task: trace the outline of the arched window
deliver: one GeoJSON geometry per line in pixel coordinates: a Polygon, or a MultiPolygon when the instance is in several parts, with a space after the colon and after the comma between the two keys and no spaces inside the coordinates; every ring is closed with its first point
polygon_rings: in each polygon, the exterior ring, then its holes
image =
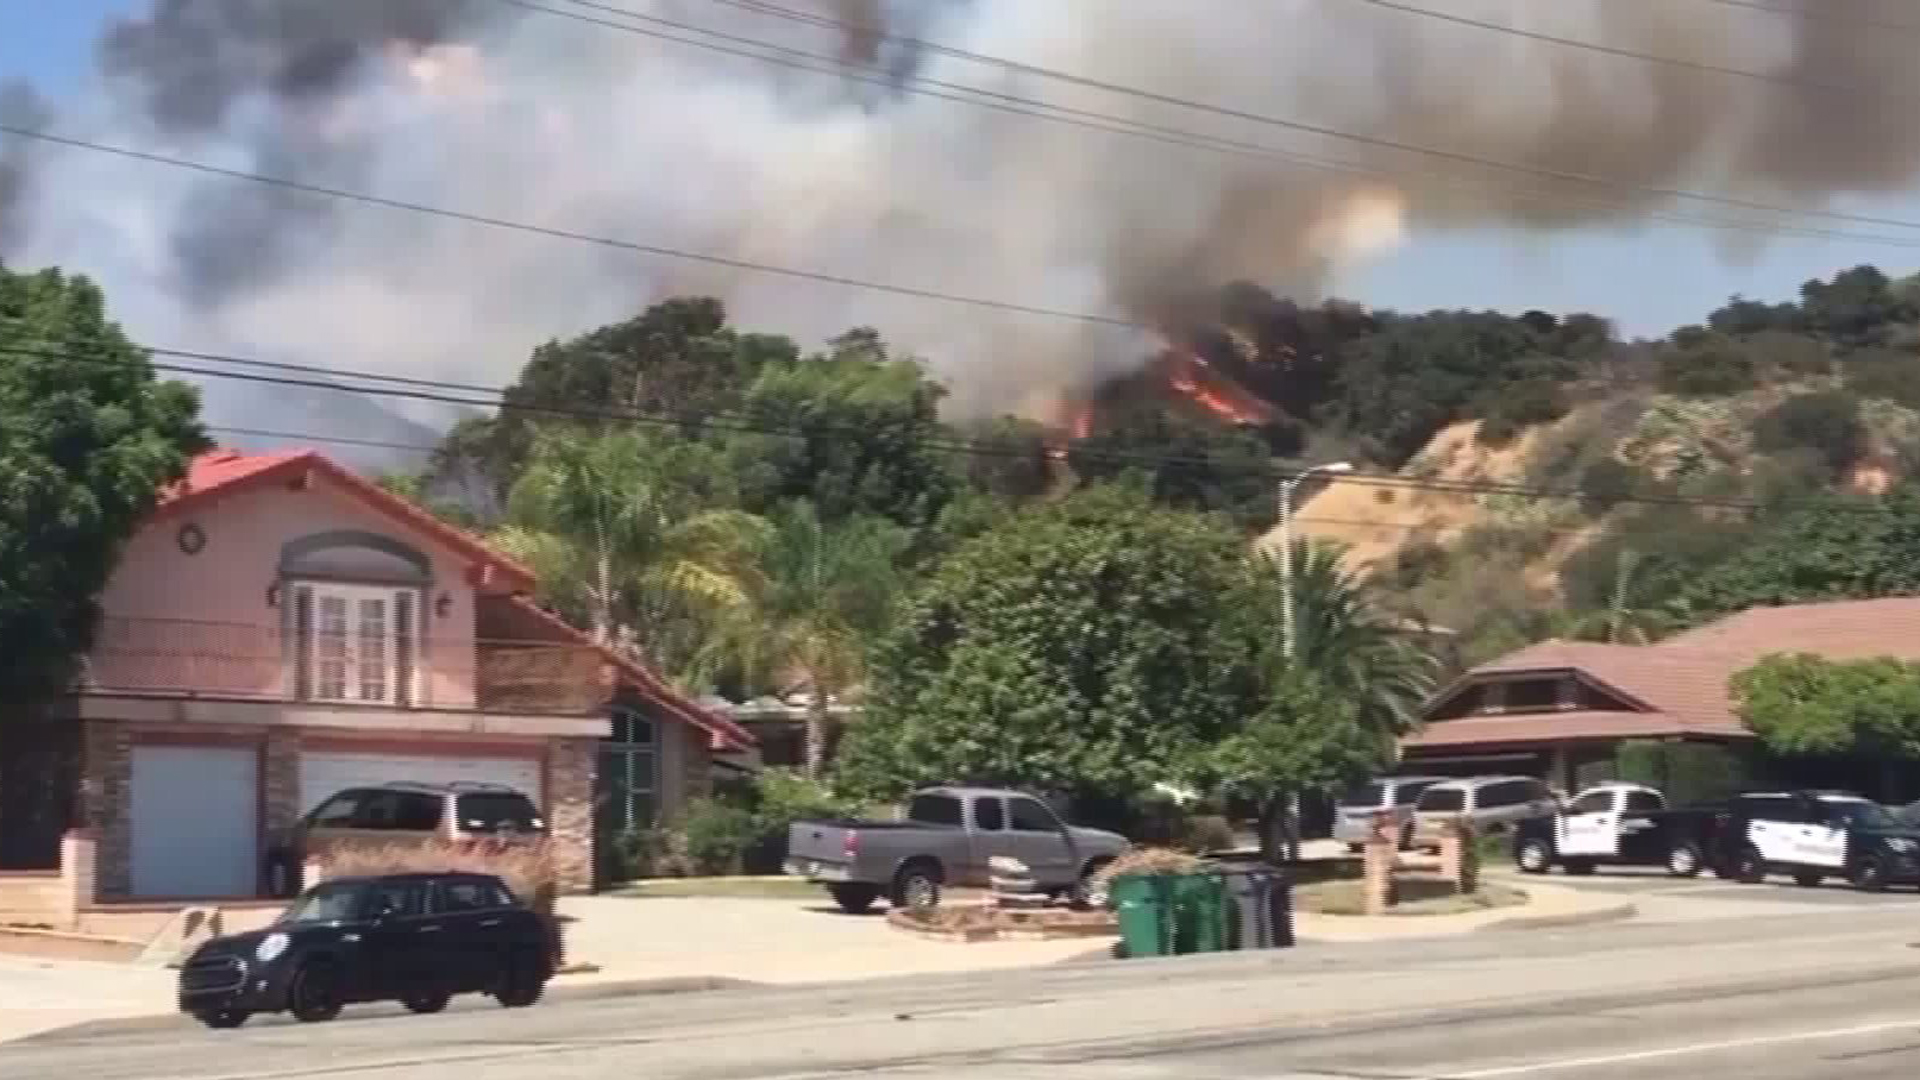
{"type": "Polygon", "coordinates": [[[433,582],[431,561],[419,550],[393,538],[359,530],[334,530],[296,538],[282,547],[279,570],[285,585],[282,604],[297,697],[306,700],[375,704],[407,704],[412,701],[414,676],[425,635],[425,594],[433,582]]]}

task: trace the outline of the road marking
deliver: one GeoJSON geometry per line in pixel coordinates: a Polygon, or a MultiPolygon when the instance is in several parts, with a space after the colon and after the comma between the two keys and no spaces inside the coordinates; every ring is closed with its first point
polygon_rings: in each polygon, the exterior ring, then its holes
{"type": "Polygon", "coordinates": [[[1430,1080],[1482,1080],[1580,1068],[1588,1068],[1805,1041],[1840,1039],[1920,1027],[1920,1017],[1841,1028],[1684,1045],[1653,1050],[1549,1061],[1464,1072],[1445,1073],[1430,1080]]]}

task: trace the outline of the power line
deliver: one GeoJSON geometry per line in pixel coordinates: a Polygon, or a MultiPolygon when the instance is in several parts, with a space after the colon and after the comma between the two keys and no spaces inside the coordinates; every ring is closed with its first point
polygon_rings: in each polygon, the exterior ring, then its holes
{"type": "MultiPolygon", "coordinates": [[[[1233,107],[1176,96],[986,54],[970,52],[907,35],[808,14],[759,0],[710,0],[715,2],[816,25],[831,25],[880,40],[890,41],[1075,85],[1235,119],[1388,149],[1566,182],[1626,190],[1645,195],[1710,203],[1739,209],[1798,217],[1812,217],[1909,229],[1920,229],[1918,221],[1824,210],[1799,209],[1724,195],[1662,187],[1556,168],[1509,161],[1276,117],[1233,107]]],[[[778,47],[589,0],[563,0],[577,6],[617,13],[628,18],[771,48],[778,47]]],[[[497,0],[515,7],[541,8],[524,0],[497,0]]]]}
{"type": "Polygon", "coordinates": [[[1565,37],[1436,10],[1394,0],[1352,0],[1373,7],[1568,48],[1669,67],[1743,79],[1781,87],[1847,95],[1886,97],[1867,88],[1792,78],[1700,61],[1651,54],[1590,41],[1565,37]]]}
{"type": "MultiPolygon", "coordinates": [[[[436,390],[431,380],[376,377],[395,381],[383,386],[350,386],[315,377],[300,377],[145,361],[153,370],[254,383],[518,412],[564,419],[637,424],[681,431],[698,430],[804,439],[862,434],[851,429],[808,429],[650,413],[632,409],[596,409],[528,403],[504,403],[504,389],[489,390],[487,399],[436,390]]],[[[1773,512],[1805,508],[1878,513],[1875,507],[1846,507],[1823,503],[1772,503],[1646,493],[1599,496],[1586,491],[1481,481],[1455,481],[1402,476],[1390,473],[1344,473],[1337,482],[1373,487],[1459,494],[1657,505],[1749,512],[1773,512]]],[[[1114,465],[1171,468],[1259,476],[1276,482],[1296,478],[1313,470],[1231,462],[1218,459],[1124,453],[1074,446],[1069,453],[1088,461],[1114,465]]],[[[989,442],[925,438],[917,444],[939,452],[978,456],[1024,458],[1032,455],[1032,447],[1010,447],[989,442]]],[[[123,366],[127,361],[57,349],[0,346],[0,354],[123,366]]],[[[274,365],[252,358],[138,346],[148,353],[165,356],[175,352],[233,365],[274,365]]]]}
{"type": "MultiPolygon", "coordinates": [[[[748,45],[757,51],[687,38],[579,12],[557,9],[527,0],[495,0],[507,6],[703,50],[755,60],[772,65],[1062,125],[1228,155],[1280,162],[1302,168],[1375,177],[1399,183],[1412,179],[1487,194],[1490,190],[1513,201],[1573,207],[1691,226],[1779,237],[1863,242],[1905,248],[1920,246],[1920,239],[1822,229],[1807,225],[1789,225],[1724,219],[1640,209],[1621,202],[1602,202],[1558,192],[1512,187],[1496,181],[1417,170],[1399,170],[1334,159],[1208,134],[926,77],[860,74],[841,59],[581,0],[559,0],[748,45]]],[[[792,16],[816,25],[854,26],[793,11],[792,16]]],[[[761,11],[772,7],[739,0],[713,0],[761,11]]],[[[1023,71],[1025,66],[1009,61],[995,61],[1023,71]]],[[[979,55],[957,50],[947,50],[971,58],[979,55]]]]}
{"type": "Polygon", "coordinates": [[[671,259],[703,263],[759,273],[961,305],[1149,331],[1154,328],[1123,318],[1028,305],[1014,302],[878,282],[602,236],[392,198],[210,164],[2,123],[0,132],[24,138],[232,179],[253,182],[328,198],[350,201],[517,232],[592,244],[671,259]]]}

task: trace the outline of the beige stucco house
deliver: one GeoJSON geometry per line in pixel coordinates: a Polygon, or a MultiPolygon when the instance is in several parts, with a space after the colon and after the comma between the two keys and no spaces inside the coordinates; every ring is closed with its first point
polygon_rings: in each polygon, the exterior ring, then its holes
{"type": "Polygon", "coordinates": [[[225,451],[202,456],[132,539],[101,600],[104,618],[80,683],[66,699],[8,720],[0,744],[0,920],[101,926],[111,914],[261,898],[281,868],[269,864],[274,839],[321,800],[345,787],[401,781],[504,783],[525,791],[545,808],[568,887],[589,886],[596,831],[645,823],[705,788],[712,754],[752,743],[740,727],[682,697],[642,666],[604,649],[531,601],[532,573],[473,538],[311,450],[252,456],[225,451]]]}

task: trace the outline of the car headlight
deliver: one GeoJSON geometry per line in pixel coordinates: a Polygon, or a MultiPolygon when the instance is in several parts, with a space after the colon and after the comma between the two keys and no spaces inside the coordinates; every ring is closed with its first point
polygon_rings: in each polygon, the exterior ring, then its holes
{"type": "Polygon", "coordinates": [[[1910,853],[1920,848],[1920,843],[1908,838],[1889,838],[1888,843],[1889,848],[1894,851],[1904,853],[1910,853]]]}
{"type": "Polygon", "coordinates": [[[255,951],[255,958],[262,962],[271,962],[285,952],[291,941],[286,934],[275,932],[262,939],[255,951]]]}

